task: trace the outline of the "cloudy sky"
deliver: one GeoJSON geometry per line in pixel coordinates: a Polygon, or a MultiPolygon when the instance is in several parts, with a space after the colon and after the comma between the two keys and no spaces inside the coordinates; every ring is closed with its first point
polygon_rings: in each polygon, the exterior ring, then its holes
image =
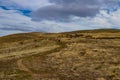
{"type": "Polygon", "coordinates": [[[79,30],[94,29],[111,28],[120,29],[120,0],[0,0],[0,36],[16,33],[27,32],[61,32],[79,30]]]}

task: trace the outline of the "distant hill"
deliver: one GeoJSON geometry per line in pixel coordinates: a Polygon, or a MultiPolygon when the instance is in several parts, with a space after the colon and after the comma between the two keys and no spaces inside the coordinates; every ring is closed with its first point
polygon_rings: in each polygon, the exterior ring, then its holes
{"type": "Polygon", "coordinates": [[[38,33],[40,32],[24,33],[16,34],[0,37],[0,80],[120,80],[120,30],[114,29],[100,29],[98,30],[86,30],[69,32],[57,33],[38,33]]]}

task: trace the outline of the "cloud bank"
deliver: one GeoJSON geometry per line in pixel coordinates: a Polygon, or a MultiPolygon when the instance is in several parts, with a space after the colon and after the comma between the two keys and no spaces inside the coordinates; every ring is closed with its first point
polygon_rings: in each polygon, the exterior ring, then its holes
{"type": "Polygon", "coordinates": [[[49,5],[44,7],[39,8],[37,11],[32,12],[32,16],[33,20],[37,21],[46,20],[55,20],[64,21],[69,20],[72,16],[83,17],[93,17],[97,15],[95,14],[98,14],[101,9],[109,9],[109,8],[107,7],[111,7],[110,9],[115,8],[117,8],[117,0],[90,0],[92,1],[86,0],[50,0],[51,3],[53,3],[53,5],[49,5]]]}
{"type": "Polygon", "coordinates": [[[4,6],[8,8],[9,9],[25,9],[32,10],[36,10],[44,6],[49,5],[51,4],[47,1],[49,0],[0,0],[0,6],[4,6]]]}
{"type": "Polygon", "coordinates": [[[92,29],[111,28],[120,29],[120,8],[119,6],[120,4],[118,0],[90,0],[92,1],[86,0],[40,0],[42,1],[36,0],[0,0],[0,36],[16,33],[31,32],[61,32],[79,30],[92,29]],[[33,16],[27,16],[31,14],[33,16]]]}

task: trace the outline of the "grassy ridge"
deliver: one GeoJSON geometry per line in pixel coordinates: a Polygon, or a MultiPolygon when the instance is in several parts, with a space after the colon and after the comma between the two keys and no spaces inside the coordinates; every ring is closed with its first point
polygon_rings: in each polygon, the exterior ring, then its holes
{"type": "Polygon", "coordinates": [[[104,29],[100,29],[102,30],[90,30],[78,31],[63,33],[50,33],[52,34],[44,33],[35,33],[37,32],[30,33],[26,33],[10,35],[2,37],[0,37],[0,45],[1,43],[0,50],[0,80],[5,80],[3,79],[10,80],[8,79],[15,80],[120,80],[120,30],[104,29]]]}

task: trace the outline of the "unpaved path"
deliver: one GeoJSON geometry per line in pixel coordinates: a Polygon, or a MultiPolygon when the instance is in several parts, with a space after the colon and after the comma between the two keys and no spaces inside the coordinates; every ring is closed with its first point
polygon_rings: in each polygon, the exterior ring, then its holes
{"type": "Polygon", "coordinates": [[[31,73],[33,73],[23,64],[22,59],[19,59],[17,62],[18,68],[23,71],[25,71],[31,73]]]}
{"type": "MultiPolygon", "coordinates": [[[[59,80],[56,74],[55,73],[47,72],[41,73],[37,73],[33,72],[28,68],[27,67],[23,62],[23,59],[19,59],[17,62],[18,67],[20,70],[28,72],[31,76],[32,76],[33,80],[37,80],[44,78],[48,79],[46,78],[50,79],[51,77],[53,79],[54,77],[55,80],[59,80]],[[38,79],[36,79],[36,78],[37,78],[38,79]]],[[[61,50],[61,49],[65,47],[65,43],[64,45],[59,45],[60,47],[55,48],[51,50],[49,50],[43,54],[46,56],[48,53],[50,54],[54,52],[52,51],[57,52],[61,50]],[[47,53],[47,54],[46,55],[46,53],[47,53]]]]}
{"type": "Polygon", "coordinates": [[[40,78],[45,78],[50,77],[48,78],[53,77],[57,77],[55,76],[57,75],[53,74],[46,72],[48,73],[35,73],[28,69],[27,66],[24,65],[22,61],[22,59],[19,59],[17,62],[18,68],[23,71],[27,72],[31,75],[33,79],[40,78]]]}
{"type": "Polygon", "coordinates": [[[37,55],[35,54],[43,53],[43,52],[52,50],[60,46],[58,45],[54,45],[56,46],[48,47],[38,48],[29,50],[25,50],[17,52],[13,52],[5,54],[0,54],[0,60],[3,60],[6,59],[4,60],[8,59],[19,58],[26,56],[37,55]]]}

